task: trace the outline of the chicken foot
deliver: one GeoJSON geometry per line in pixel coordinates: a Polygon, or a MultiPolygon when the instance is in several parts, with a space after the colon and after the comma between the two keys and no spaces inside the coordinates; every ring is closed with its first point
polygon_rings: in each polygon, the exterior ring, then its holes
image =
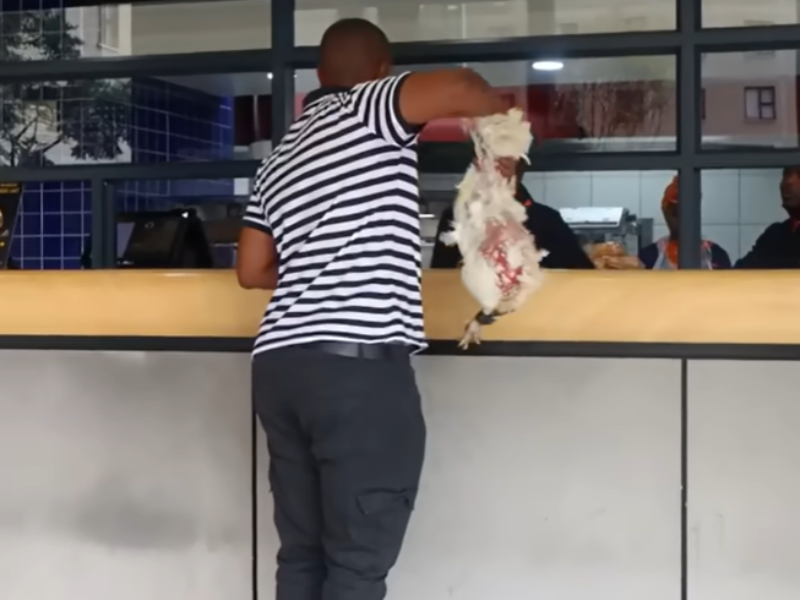
{"type": "Polygon", "coordinates": [[[480,345],[481,341],[481,336],[482,326],[487,325],[491,325],[501,314],[493,310],[490,314],[480,310],[473,319],[467,323],[463,336],[458,347],[465,351],[471,344],[480,345]]]}

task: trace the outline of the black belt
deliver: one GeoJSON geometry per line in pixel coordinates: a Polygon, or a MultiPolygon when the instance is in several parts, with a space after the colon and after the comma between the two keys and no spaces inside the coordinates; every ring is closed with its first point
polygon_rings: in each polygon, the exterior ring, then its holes
{"type": "Polygon", "coordinates": [[[350,358],[356,358],[374,360],[387,360],[408,359],[410,355],[410,350],[408,346],[397,344],[366,344],[347,342],[318,342],[305,345],[304,347],[325,353],[350,358]]]}

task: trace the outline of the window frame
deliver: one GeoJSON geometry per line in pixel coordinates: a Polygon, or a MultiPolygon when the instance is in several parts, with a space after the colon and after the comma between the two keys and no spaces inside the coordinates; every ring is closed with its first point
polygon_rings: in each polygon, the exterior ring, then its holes
{"type": "Polygon", "coordinates": [[[743,90],[744,112],[744,118],[746,122],[752,123],[773,122],[777,120],[777,91],[776,86],[762,85],[757,86],[745,86],[743,90]],[[751,94],[755,94],[756,105],[755,103],[756,115],[749,114],[750,107],[748,97],[751,94]],[[771,100],[764,100],[765,93],[771,95],[771,100]],[[765,115],[765,110],[771,111],[771,116],[765,115]]]}
{"type": "Polygon", "coordinates": [[[119,52],[121,31],[120,24],[120,9],[118,4],[105,4],[97,6],[98,22],[98,48],[119,52]],[[110,39],[109,31],[112,31],[114,39],[110,39]]]}

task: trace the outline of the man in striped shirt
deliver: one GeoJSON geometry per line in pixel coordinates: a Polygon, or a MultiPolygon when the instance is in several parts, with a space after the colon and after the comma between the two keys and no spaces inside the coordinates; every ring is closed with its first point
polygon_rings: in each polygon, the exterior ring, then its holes
{"type": "Polygon", "coordinates": [[[410,355],[425,348],[420,282],[421,271],[416,143],[420,128],[430,120],[448,117],[476,117],[505,111],[504,101],[474,71],[458,69],[390,76],[390,46],[382,31],[367,21],[349,18],[332,25],[323,37],[318,74],[322,88],[306,97],[303,111],[258,171],[239,242],[237,274],[242,287],[275,290],[256,337],[252,367],[254,407],[266,431],[270,455],[270,478],[275,506],[274,519],[280,539],[276,600],[381,600],[386,594],[385,577],[397,559],[416,497],[423,460],[426,431],[410,355]]]}

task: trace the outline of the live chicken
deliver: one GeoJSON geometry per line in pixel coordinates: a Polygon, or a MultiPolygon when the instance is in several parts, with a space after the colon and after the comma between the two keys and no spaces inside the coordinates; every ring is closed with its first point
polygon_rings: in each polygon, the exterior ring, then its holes
{"type": "Polygon", "coordinates": [[[459,186],[453,210],[452,230],[443,234],[442,241],[448,245],[457,245],[463,258],[461,274],[463,283],[482,308],[467,325],[459,345],[463,350],[473,343],[480,344],[481,325],[489,325],[498,317],[518,310],[542,282],[543,276],[539,262],[547,255],[546,251],[537,249],[534,238],[525,227],[526,210],[515,198],[516,182],[503,176],[496,168],[498,159],[527,159],[527,152],[532,140],[530,126],[519,109],[512,109],[508,113],[476,119],[469,127],[474,142],[476,157],[459,186]]]}

